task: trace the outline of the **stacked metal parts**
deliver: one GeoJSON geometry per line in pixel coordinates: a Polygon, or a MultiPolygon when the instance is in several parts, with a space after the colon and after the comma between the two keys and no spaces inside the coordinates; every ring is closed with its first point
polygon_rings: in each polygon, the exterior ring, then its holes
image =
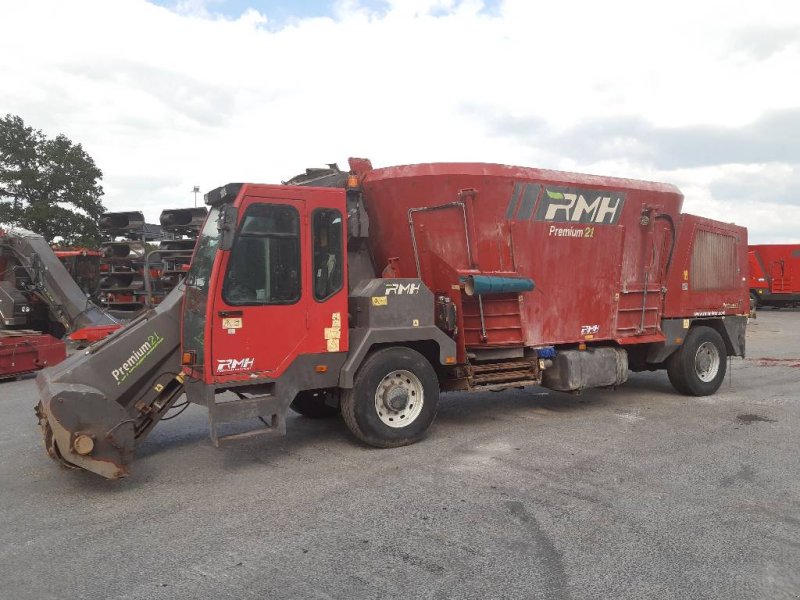
{"type": "Polygon", "coordinates": [[[161,212],[159,225],[147,224],[140,211],[107,213],[101,217],[100,228],[106,240],[100,248],[103,255],[101,268],[103,275],[100,286],[100,301],[107,308],[116,311],[133,313],[157,305],[182,279],[190,263],[196,240],[203,225],[207,212],[205,207],[167,209],[161,212]]]}
{"type": "Polygon", "coordinates": [[[204,206],[194,208],[166,209],[160,214],[160,223],[164,236],[160,244],[159,251],[160,267],[159,276],[153,287],[158,289],[159,299],[167,294],[181,281],[189,267],[197,238],[204,223],[208,211],[204,206]]]}
{"type": "Polygon", "coordinates": [[[142,213],[138,211],[104,213],[101,217],[99,225],[105,240],[101,245],[101,277],[99,293],[99,299],[102,305],[111,310],[123,312],[138,312],[147,306],[147,294],[145,289],[144,268],[147,251],[147,243],[159,240],[161,236],[160,227],[146,224],[142,213]]]}

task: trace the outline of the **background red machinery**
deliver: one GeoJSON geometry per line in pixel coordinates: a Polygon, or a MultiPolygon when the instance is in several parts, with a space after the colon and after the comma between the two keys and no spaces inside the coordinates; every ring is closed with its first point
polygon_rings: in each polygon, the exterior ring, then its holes
{"type": "Polygon", "coordinates": [[[54,249],[55,254],[82,290],[90,297],[95,297],[99,289],[101,275],[100,264],[102,254],[99,250],[84,248],[61,248],[57,246],[54,249]]]}
{"type": "Polygon", "coordinates": [[[795,306],[800,306],[800,244],[776,244],[772,245],[752,245],[748,246],[749,254],[749,285],[752,303],[754,307],[770,306],[775,308],[795,306]]]}
{"type": "Polygon", "coordinates": [[[90,300],[91,292],[96,286],[99,273],[99,253],[84,249],[76,250],[60,250],[58,257],[42,236],[20,228],[0,229],[0,379],[13,377],[57,364],[66,358],[66,345],[63,339],[66,333],[86,342],[95,341],[118,329],[120,324],[90,300]]]}

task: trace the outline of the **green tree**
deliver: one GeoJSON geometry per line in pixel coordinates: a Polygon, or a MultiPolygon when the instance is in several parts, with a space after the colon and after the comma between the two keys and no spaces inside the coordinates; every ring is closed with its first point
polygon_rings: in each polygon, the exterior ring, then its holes
{"type": "Polygon", "coordinates": [[[48,138],[40,131],[27,126],[20,117],[9,114],[0,119],[0,222],[23,227],[42,235],[51,243],[55,237],[62,237],[67,245],[96,245],[101,240],[97,220],[105,210],[101,200],[103,189],[100,183],[103,174],[80,144],[75,144],[64,135],[48,138]]]}

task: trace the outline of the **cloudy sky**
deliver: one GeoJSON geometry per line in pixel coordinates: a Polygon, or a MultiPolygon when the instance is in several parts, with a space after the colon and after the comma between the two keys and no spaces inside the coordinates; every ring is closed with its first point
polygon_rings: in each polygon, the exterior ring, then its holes
{"type": "Polygon", "coordinates": [[[685,211],[747,225],[752,243],[800,242],[800,8],[798,0],[721,1],[419,0],[0,0],[0,114],[19,114],[28,125],[81,142],[104,172],[105,204],[111,210],[141,209],[153,221],[164,207],[191,206],[195,184],[204,191],[230,181],[279,182],[311,167],[365,155],[377,166],[427,161],[473,161],[496,162],[665,181],[678,185],[686,195],[685,211]]]}

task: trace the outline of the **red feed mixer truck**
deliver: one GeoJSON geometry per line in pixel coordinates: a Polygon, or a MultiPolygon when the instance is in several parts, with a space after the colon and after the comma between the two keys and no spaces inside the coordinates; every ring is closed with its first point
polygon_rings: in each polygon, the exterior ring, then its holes
{"type": "Polygon", "coordinates": [[[744,356],[749,300],[747,282],[747,232],[743,227],[681,213],[683,195],[671,185],[490,164],[426,164],[375,169],[364,159],[350,159],[350,173],[335,168],[310,170],[283,185],[228,184],[205,195],[210,210],[185,282],[158,306],[119,332],[37,377],[41,398],[37,411],[49,454],[67,466],[84,468],[110,478],[126,476],[136,447],[181,396],[208,408],[212,441],[283,431],[288,408],[312,418],[341,413],[350,431],[363,442],[378,447],[394,447],[418,441],[433,423],[441,391],[476,391],[539,385],[564,392],[621,385],[633,371],[665,369],[675,389],[697,397],[714,393],[723,381],[728,356],[744,356]],[[246,420],[259,423],[259,429],[241,431],[230,424],[246,420]]]}
{"type": "Polygon", "coordinates": [[[749,286],[753,308],[768,306],[775,308],[800,306],[800,244],[774,244],[770,245],[749,245],[749,286]]]}

